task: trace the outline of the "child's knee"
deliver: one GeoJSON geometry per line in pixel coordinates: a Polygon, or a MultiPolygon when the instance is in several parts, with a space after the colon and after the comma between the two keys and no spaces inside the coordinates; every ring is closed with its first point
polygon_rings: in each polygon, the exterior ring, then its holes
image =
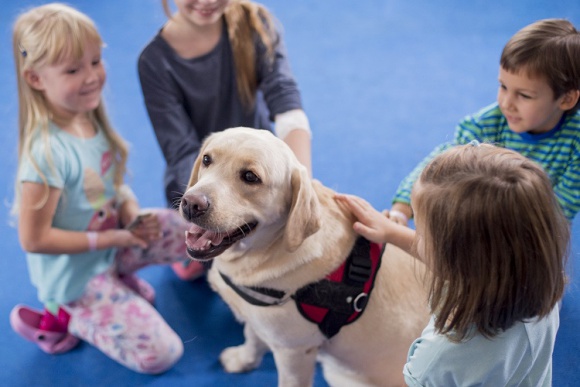
{"type": "Polygon", "coordinates": [[[143,348],[137,348],[135,361],[131,368],[140,373],[149,374],[160,374],[170,369],[179,361],[183,354],[184,349],[182,341],[176,333],[172,332],[156,339],[156,342],[143,348]]]}

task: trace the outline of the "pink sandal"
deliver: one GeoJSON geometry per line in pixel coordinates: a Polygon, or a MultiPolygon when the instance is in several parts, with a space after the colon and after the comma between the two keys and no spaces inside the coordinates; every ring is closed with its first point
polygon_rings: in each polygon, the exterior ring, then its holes
{"type": "Polygon", "coordinates": [[[176,262],[171,265],[173,270],[178,277],[183,280],[188,281],[192,281],[203,276],[207,271],[203,264],[199,262],[191,260],[186,260],[188,261],[176,262]]]}
{"type": "Polygon", "coordinates": [[[66,352],[72,349],[78,344],[80,340],[69,333],[66,328],[68,324],[69,316],[63,309],[59,309],[58,316],[48,316],[42,312],[23,305],[17,305],[12,310],[10,314],[10,322],[13,330],[24,338],[35,343],[45,352],[51,354],[58,354],[66,352]]]}

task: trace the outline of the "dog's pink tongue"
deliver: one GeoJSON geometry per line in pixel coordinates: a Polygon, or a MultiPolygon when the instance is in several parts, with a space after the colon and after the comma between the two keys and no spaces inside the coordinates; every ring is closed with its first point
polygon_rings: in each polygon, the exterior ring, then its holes
{"type": "Polygon", "coordinates": [[[223,239],[223,235],[209,230],[206,230],[194,224],[190,228],[186,233],[186,243],[189,248],[198,249],[209,247],[210,243],[216,246],[220,244],[223,239]]]}

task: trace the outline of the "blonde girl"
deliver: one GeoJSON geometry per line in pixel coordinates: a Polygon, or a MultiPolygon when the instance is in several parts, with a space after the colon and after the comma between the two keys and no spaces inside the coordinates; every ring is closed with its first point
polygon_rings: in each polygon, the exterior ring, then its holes
{"type": "MultiPolygon", "coordinates": [[[[231,127],[242,126],[272,130],[274,121],[276,134],[289,145],[302,163],[311,171],[311,150],[309,122],[302,108],[300,91],[292,74],[279,26],[265,7],[248,0],[173,0],[177,12],[171,13],[168,0],[161,0],[169,20],[145,47],[140,56],[138,66],[143,96],[156,137],[166,161],[165,190],[167,202],[170,207],[178,205],[187,184],[193,163],[198,154],[201,142],[208,134],[231,127]]],[[[189,266],[174,265],[175,273],[185,280],[199,276],[202,267],[190,263],[189,266]]]]}
{"type": "Polygon", "coordinates": [[[123,180],[126,169],[127,146],[108,121],[101,97],[106,75],[101,56],[102,40],[93,22],[85,15],[66,5],[55,3],[33,8],[19,16],[14,24],[13,43],[19,101],[19,126],[18,167],[14,212],[18,222],[19,239],[26,254],[31,281],[37,289],[44,312],[20,304],[11,311],[10,322],[16,332],[48,353],[63,353],[74,347],[80,339],[90,343],[118,362],[138,372],[157,373],[165,371],[178,361],[183,351],[182,341],[151,305],[155,295],[152,287],[133,273],[138,269],[152,263],[169,263],[182,260],[185,254],[183,236],[186,226],[175,212],[167,210],[141,211],[135,197],[123,180]]]}
{"type": "Polygon", "coordinates": [[[406,250],[425,263],[431,269],[430,302],[433,317],[421,336],[411,346],[403,372],[408,385],[426,386],[478,385],[487,386],[550,386],[552,378],[552,354],[559,324],[558,302],[563,295],[565,284],[565,264],[569,243],[569,225],[553,191],[550,179],[540,166],[517,152],[489,145],[475,144],[454,147],[438,156],[425,167],[411,192],[411,203],[415,216],[416,231],[394,222],[375,210],[364,200],[351,196],[339,195],[337,199],[349,207],[358,219],[354,226],[355,230],[372,241],[393,243],[406,250]]]}

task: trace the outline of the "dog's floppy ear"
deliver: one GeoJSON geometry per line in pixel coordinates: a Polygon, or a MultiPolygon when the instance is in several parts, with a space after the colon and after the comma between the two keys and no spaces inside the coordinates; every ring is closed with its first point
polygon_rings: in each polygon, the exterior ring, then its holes
{"type": "Polygon", "coordinates": [[[305,168],[295,168],[291,175],[292,197],[292,202],[284,235],[287,250],[291,252],[295,251],[302,243],[305,239],[319,230],[321,220],[320,203],[312,185],[312,182],[305,168]]]}

